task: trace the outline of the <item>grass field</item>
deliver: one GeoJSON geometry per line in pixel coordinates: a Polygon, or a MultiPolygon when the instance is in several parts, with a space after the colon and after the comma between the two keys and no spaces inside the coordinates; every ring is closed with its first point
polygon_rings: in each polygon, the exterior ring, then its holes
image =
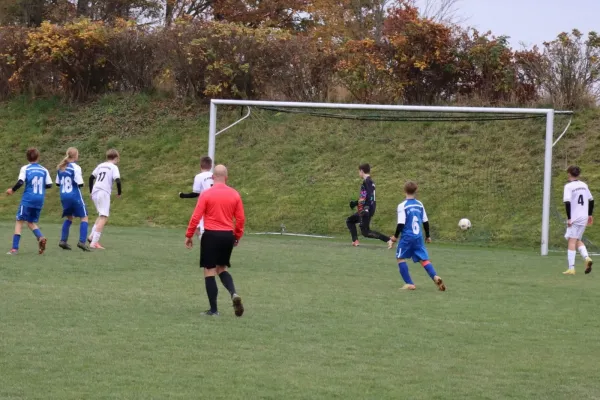
{"type": "MultiPolygon", "coordinates": [[[[197,248],[190,252],[183,248],[183,230],[109,227],[102,241],[108,250],[86,254],[76,251],[67,253],[56,247],[60,226],[43,225],[50,244],[47,254],[37,257],[33,236],[25,233],[19,257],[4,256],[0,264],[0,398],[5,399],[507,399],[600,399],[598,374],[600,317],[597,306],[600,302],[600,270],[586,276],[581,268],[575,277],[563,277],[564,253],[542,258],[535,252],[431,245],[430,250],[435,267],[447,283],[448,292],[439,293],[418,265],[410,267],[418,288],[415,292],[398,291],[401,283],[393,255],[378,242],[367,242],[359,249],[348,247],[348,240],[306,240],[281,237],[246,237],[234,253],[232,273],[248,312],[237,320],[220,285],[220,318],[200,317],[207,306],[197,248]]],[[[10,245],[12,225],[0,224],[0,237],[7,251],[10,245]]]]}

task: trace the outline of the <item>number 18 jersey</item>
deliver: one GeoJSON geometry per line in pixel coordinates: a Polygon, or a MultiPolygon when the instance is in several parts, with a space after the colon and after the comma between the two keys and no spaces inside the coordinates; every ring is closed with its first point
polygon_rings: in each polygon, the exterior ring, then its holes
{"type": "Polygon", "coordinates": [[[58,170],[56,179],[56,183],[60,188],[60,197],[62,201],[68,200],[69,201],[83,201],[79,186],[84,184],[81,167],[75,163],[68,163],[64,171],[58,170]]]}
{"type": "Polygon", "coordinates": [[[576,180],[577,181],[572,181],[565,185],[563,200],[565,202],[570,202],[571,208],[571,220],[574,225],[587,225],[589,201],[594,199],[586,183],[576,180]]]}
{"type": "Polygon", "coordinates": [[[24,182],[25,188],[22,198],[21,203],[22,206],[31,208],[42,209],[44,204],[46,185],[52,185],[52,180],[47,169],[37,163],[33,163],[22,167],[20,171],[18,179],[24,182]]]}
{"type": "Polygon", "coordinates": [[[422,241],[421,224],[428,221],[428,219],[423,204],[419,201],[415,199],[408,199],[398,205],[397,211],[398,217],[398,224],[404,224],[404,228],[401,234],[401,242],[407,242],[422,241]]]}
{"type": "Polygon", "coordinates": [[[93,187],[92,194],[93,195],[99,191],[104,191],[110,195],[112,192],[112,187],[113,183],[116,179],[120,179],[120,174],[119,170],[117,166],[111,162],[104,162],[96,167],[92,174],[96,179],[95,183],[93,187]]]}

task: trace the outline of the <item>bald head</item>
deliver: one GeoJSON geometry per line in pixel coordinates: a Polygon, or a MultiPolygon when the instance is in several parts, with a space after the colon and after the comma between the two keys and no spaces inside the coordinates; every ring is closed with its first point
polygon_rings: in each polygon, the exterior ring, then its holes
{"type": "Polygon", "coordinates": [[[226,179],[227,179],[228,173],[227,168],[223,165],[219,164],[221,165],[216,165],[213,172],[213,180],[216,182],[225,183],[226,179]]]}

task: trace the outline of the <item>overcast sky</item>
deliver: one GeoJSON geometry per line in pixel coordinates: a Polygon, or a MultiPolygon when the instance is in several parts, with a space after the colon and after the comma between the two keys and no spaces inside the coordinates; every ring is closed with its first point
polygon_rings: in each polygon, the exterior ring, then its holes
{"type": "Polygon", "coordinates": [[[554,39],[560,32],[569,31],[576,28],[585,33],[592,31],[600,32],[600,0],[459,0],[460,14],[468,18],[466,24],[474,27],[481,31],[491,30],[496,36],[505,35],[510,36],[510,42],[513,47],[520,47],[521,41],[530,46],[554,39]]]}

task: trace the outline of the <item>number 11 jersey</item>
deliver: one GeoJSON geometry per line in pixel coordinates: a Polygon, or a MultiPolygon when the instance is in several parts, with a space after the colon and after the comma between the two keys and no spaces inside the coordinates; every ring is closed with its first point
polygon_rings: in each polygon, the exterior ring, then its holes
{"type": "Polygon", "coordinates": [[[92,196],[96,193],[100,191],[104,191],[110,195],[112,193],[112,189],[113,183],[116,179],[120,179],[120,174],[119,170],[117,166],[111,162],[104,162],[96,167],[92,174],[96,179],[92,192],[92,196]]]}
{"type": "Polygon", "coordinates": [[[18,179],[19,180],[24,182],[25,186],[21,202],[21,206],[31,208],[42,209],[44,204],[46,185],[52,185],[52,180],[47,169],[36,163],[31,163],[21,168],[18,179]]]}

